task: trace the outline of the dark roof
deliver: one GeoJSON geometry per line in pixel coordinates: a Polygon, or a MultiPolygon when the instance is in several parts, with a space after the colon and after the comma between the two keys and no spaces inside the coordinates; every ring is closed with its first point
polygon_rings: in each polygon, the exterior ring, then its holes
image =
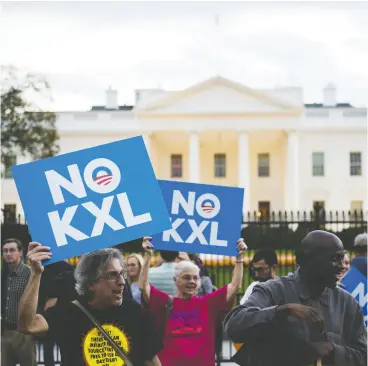
{"type": "MultiPolygon", "coordinates": [[[[106,109],[106,107],[104,106],[92,106],[91,110],[94,111],[103,111],[103,110],[107,111],[116,110],[114,109],[106,109]]],[[[123,106],[119,106],[118,109],[119,110],[129,111],[133,109],[134,106],[122,105],[123,106]]]]}
{"type": "Polygon", "coordinates": [[[314,103],[310,104],[305,104],[303,105],[307,108],[355,108],[349,103],[338,103],[334,106],[325,106],[321,103],[314,103]]]}

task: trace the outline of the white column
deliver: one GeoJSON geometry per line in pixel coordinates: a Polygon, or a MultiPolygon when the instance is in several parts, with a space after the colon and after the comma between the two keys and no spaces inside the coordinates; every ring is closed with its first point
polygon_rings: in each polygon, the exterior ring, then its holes
{"type": "Polygon", "coordinates": [[[238,135],[238,181],[239,187],[244,188],[243,214],[247,215],[250,210],[250,175],[249,152],[249,136],[247,132],[241,131],[238,135]]]}
{"type": "Polygon", "coordinates": [[[190,132],[189,143],[189,181],[193,183],[199,183],[200,181],[200,167],[199,140],[199,136],[198,132],[190,132]]]}
{"type": "Polygon", "coordinates": [[[151,133],[149,132],[145,133],[143,133],[142,136],[144,140],[145,145],[149,156],[151,157],[151,138],[150,140],[151,133]]]}
{"type": "Polygon", "coordinates": [[[287,139],[286,162],[286,168],[285,191],[285,210],[294,212],[298,211],[300,207],[299,204],[299,140],[298,135],[296,131],[287,131],[288,134],[287,139]]]}

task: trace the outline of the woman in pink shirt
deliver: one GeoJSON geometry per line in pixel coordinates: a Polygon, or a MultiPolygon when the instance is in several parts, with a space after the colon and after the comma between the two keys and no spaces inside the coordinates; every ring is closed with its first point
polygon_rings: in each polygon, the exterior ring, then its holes
{"type": "Polygon", "coordinates": [[[200,279],[199,268],[193,263],[189,261],[182,261],[176,265],[174,280],[177,288],[177,296],[173,296],[173,305],[169,315],[166,309],[170,296],[148,284],[148,274],[153,248],[149,237],[145,237],[142,245],[145,252],[144,264],[140,275],[139,284],[143,298],[142,305],[147,308],[153,320],[157,330],[163,334],[164,347],[158,356],[163,366],[215,366],[215,329],[220,317],[232,308],[236,293],[241,286],[243,275],[243,253],[247,248],[242,238],[238,240],[237,247],[239,253],[237,257],[231,283],[211,293],[201,296],[195,296],[200,285],[200,279]]]}

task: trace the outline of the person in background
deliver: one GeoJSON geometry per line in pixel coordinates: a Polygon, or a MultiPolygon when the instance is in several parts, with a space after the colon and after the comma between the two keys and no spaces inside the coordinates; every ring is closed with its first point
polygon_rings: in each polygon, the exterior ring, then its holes
{"type": "MultiPolygon", "coordinates": [[[[359,271],[362,276],[361,276],[359,281],[359,285],[363,285],[363,288],[367,288],[367,264],[368,266],[367,257],[367,240],[368,236],[367,233],[363,233],[356,236],[354,242],[353,251],[355,252],[355,256],[351,262],[351,266],[349,270],[344,276],[348,276],[350,273],[352,276],[356,276],[355,271],[359,271]]],[[[368,329],[367,304],[367,295],[358,291],[357,293],[357,288],[351,292],[355,297],[360,304],[362,310],[364,315],[365,324],[368,329]]],[[[344,289],[344,278],[341,278],[341,285],[344,289]]],[[[355,284],[358,285],[358,282],[355,284]]]]}
{"type": "Polygon", "coordinates": [[[345,273],[350,269],[351,265],[351,258],[349,252],[345,250],[344,253],[343,266],[344,264],[344,273],[345,273]]]}
{"type": "Polygon", "coordinates": [[[29,267],[22,262],[23,252],[23,245],[18,239],[10,238],[3,242],[2,250],[4,265],[2,269],[1,308],[1,328],[2,333],[1,342],[1,365],[8,366],[14,366],[19,363],[22,366],[34,366],[36,359],[36,354],[35,341],[33,336],[20,333],[17,328],[17,319],[19,303],[22,295],[25,290],[31,271],[29,267]]]}
{"type": "Polygon", "coordinates": [[[344,250],[343,268],[344,268],[341,274],[339,279],[341,280],[349,270],[351,266],[351,260],[350,255],[348,251],[344,250]]]}
{"type": "Polygon", "coordinates": [[[252,293],[244,305],[239,305],[228,314],[225,320],[225,328],[231,340],[235,342],[243,342],[244,346],[232,359],[240,365],[275,366],[300,366],[311,365],[321,359],[323,365],[344,366],[367,366],[367,339],[362,310],[356,300],[347,292],[336,286],[343,268],[344,251],[342,241],[335,235],[325,231],[317,230],[309,233],[302,241],[296,252],[296,258],[299,268],[291,275],[256,285],[252,293]]]}
{"type": "Polygon", "coordinates": [[[156,267],[150,268],[149,273],[149,282],[153,285],[159,290],[164,292],[169,295],[175,295],[177,290],[173,279],[175,274],[176,261],[180,252],[174,251],[160,251],[161,262],[160,266],[156,267]]]}
{"type": "Polygon", "coordinates": [[[190,254],[189,256],[191,261],[195,264],[197,265],[200,270],[200,273],[201,285],[198,290],[197,295],[197,296],[201,296],[210,293],[214,291],[214,286],[213,284],[208,270],[204,265],[202,261],[199,256],[194,254],[190,254]]]}
{"type": "Polygon", "coordinates": [[[368,234],[366,233],[361,233],[355,237],[354,242],[353,251],[355,252],[355,256],[351,262],[351,266],[357,269],[366,277],[367,277],[367,242],[368,234]]]}
{"type": "Polygon", "coordinates": [[[143,266],[143,259],[142,255],[135,253],[131,254],[127,257],[127,269],[128,281],[130,285],[132,293],[133,298],[137,303],[141,304],[141,292],[139,288],[138,281],[141,270],[143,266]]]}
{"type": "Polygon", "coordinates": [[[255,285],[259,283],[265,282],[271,279],[276,279],[276,271],[278,267],[278,260],[276,252],[274,250],[267,248],[262,248],[257,250],[252,260],[249,265],[250,267],[250,272],[252,277],[255,281],[250,284],[247,289],[243,297],[240,302],[240,304],[244,304],[247,300],[251,294],[255,285]]]}
{"type": "Polygon", "coordinates": [[[236,293],[241,285],[243,274],[243,254],[246,248],[245,242],[241,238],[237,243],[238,256],[236,261],[231,283],[215,291],[203,296],[196,296],[200,282],[200,269],[190,261],[182,261],[175,267],[174,280],[178,295],[173,297],[172,308],[168,315],[166,311],[170,298],[167,294],[157,289],[148,283],[148,272],[151,260],[153,248],[149,237],[145,237],[143,241],[142,246],[145,251],[144,263],[139,282],[142,293],[142,303],[155,322],[156,330],[160,332],[163,336],[164,347],[158,356],[163,366],[206,366],[215,364],[215,329],[219,315],[231,309],[236,293]]]}

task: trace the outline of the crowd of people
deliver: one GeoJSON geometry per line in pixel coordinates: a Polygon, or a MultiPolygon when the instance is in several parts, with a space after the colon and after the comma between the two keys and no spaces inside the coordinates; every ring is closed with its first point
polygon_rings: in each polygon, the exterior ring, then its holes
{"type": "Polygon", "coordinates": [[[52,256],[49,247],[33,242],[29,244],[27,256],[28,265],[24,264],[22,244],[16,238],[3,241],[1,364],[5,366],[34,366],[36,358],[35,341],[43,343],[45,366],[54,366],[53,352],[54,344],[59,344],[62,366],[113,365],[214,366],[216,357],[221,357],[223,325],[230,340],[237,344],[237,352],[233,359],[236,364],[247,366],[305,366],[321,364],[335,366],[367,366],[366,329],[360,304],[341,286],[341,280],[351,266],[367,276],[367,233],[358,235],[354,244],[355,257],[351,260],[338,236],[324,231],[314,231],[309,233],[296,248],[297,270],[287,276],[278,276],[278,258],[273,250],[265,248],[257,250],[247,269],[253,280],[238,305],[234,307],[236,295],[243,284],[244,256],[247,246],[242,238],[235,244],[238,251],[230,283],[220,288],[215,288],[207,269],[197,255],[172,251],[160,251],[157,263],[152,267],[153,246],[148,236],[142,240],[142,254],[132,253],[125,259],[119,249],[107,248],[83,255],[75,269],[66,260],[43,267],[42,262],[52,256]]]}

